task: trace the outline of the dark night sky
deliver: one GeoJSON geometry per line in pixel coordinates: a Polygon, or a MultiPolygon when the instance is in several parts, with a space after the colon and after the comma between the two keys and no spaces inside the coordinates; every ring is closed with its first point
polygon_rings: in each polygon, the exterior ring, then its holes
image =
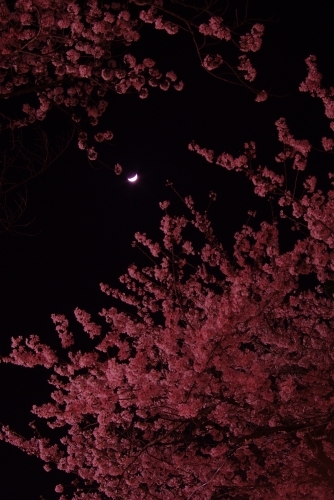
{"type": "MultiPolygon", "coordinates": [[[[1,291],[0,312],[0,353],[8,355],[11,336],[37,334],[44,341],[56,346],[56,337],[50,315],[54,313],[65,313],[74,322],[73,310],[77,306],[91,312],[94,316],[111,301],[98,289],[100,281],[117,286],[117,279],[132,261],[143,262],[139,252],[131,248],[134,231],[144,231],[154,239],[159,237],[159,222],[162,214],[157,203],[165,199],[177,200],[170,190],[164,186],[168,178],[182,195],[192,194],[199,207],[205,207],[209,190],[218,192],[218,199],[212,212],[213,223],[220,240],[231,248],[234,233],[247,220],[247,210],[260,206],[264,215],[267,207],[254,198],[251,188],[242,177],[209,164],[186,148],[191,139],[218,152],[226,151],[235,154],[241,153],[244,141],[254,140],[257,144],[259,163],[270,166],[280,149],[274,123],[281,116],[285,117],[292,133],[298,138],[307,138],[319,145],[319,140],[328,130],[321,102],[297,91],[306,74],[305,58],[312,53],[317,56],[319,70],[325,75],[324,84],[334,85],[334,2],[330,0],[307,2],[300,0],[283,1],[250,0],[250,15],[265,17],[273,15],[276,21],[267,24],[262,49],[251,58],[258,71],[257,85],[285,97],[273,97],[263,103],[255,103],[253,95],[243,88],[225,84],[209,76],[200,68],[190,40],[182,36],[171,37],[164,33],[148,30],[146,39],[136,48],[138,54],[155,59],[158,67],[164,70],[174,69],[185,83],[184,91],[153,91],[147,100],[140,100],[137,95],[109,95],[109,109],[102,121],[102,128],[110,128],[114,134],[112,146],[102,151],[101,158],[111,169],[93,169],[74,142],[63,157],[47,172],[29,185],[27,209],[24,220],[35,220],[25,231],[28,235],[1,235],[0,254],[1,291]],[[140,180],[132,185],[126,181],[126,173],[138,172],[140,180]],[[116,177],[112,167],[118,162],[124,167],[124,174],[116,177]]],[[[0,364],[0,420],[29,436],[30,407],[48,401],[47,371],[26,369],[0,364]]],[[[1,471],[0,476],[0,496],[2,500],[37,500],[40,495],[49,500],[56,498],[53,488],[57,473],[46,474],[38,460],[0,442],[1,471]]],[[[44,125],[50,130],[64,119],[53,113],[44,125]]],[[[313,168],[320,168],[315,158],[313,168]]]]}

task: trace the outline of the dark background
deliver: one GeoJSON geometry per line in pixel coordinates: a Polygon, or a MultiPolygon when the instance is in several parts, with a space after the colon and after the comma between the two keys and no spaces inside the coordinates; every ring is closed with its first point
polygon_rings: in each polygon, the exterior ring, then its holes
{"type": "MultiPolygon", "coordinates": [[[[101,160],[111,168],[94,169],[88,164],[85,154],[77,149],[76,140],[52,168],[29,185],[28,206],[23,221],[34,221],[23,230],[24,235],[0,234],[0,354],[8,355],[12,336],[37,334],[45,342],[57,348],[57,339],[50,315],[54,313],[65,313],[72,322],[73,331],[81,333],[75,325],[73,311],[76,306],[87,310],[97,320],[99,311],[111,302],[99,289],[100,281],[117,287],[117,277],[125,272],[130,262],[144,263],[142,256],[130,246],[135,231],[144,231],[153,239],[160,239],[159,222],[162,215],[157,202],[168,199],[180,210],[176,197],[165,185],[168,178],[182,195],[192,194],[199,207],[205,208],[210,190],[215,190],[219,196],[211,212],[214,227],[219,238],[231,252],[234,232],[247,220],[247,209],[259,209],[262,216],[270,218],[269,206],[254,197],[251,187],[242,175],[225,171],[188,151],[187,145],[192,140],[219,153],[225,151],[236,155],[242,153],[244,141],[254,140],[257,144],[258,162],[269,167],[274,164],[274,157],[280,150],[274,123],[281,116],[286,117],[291,133],[298,139],[308,138],[319,149],[322,135],[331,136],[321,101],[299,92],[297,88],[306,75],[305,58],[312,54],[317,56],[319,69],[327,86],[334,84],[334,2],[330,0],[307,2],[300,0],[283,1],[249,0],[249,14],[255,18],[272,18],[266,25],[261,51],[251,57],[259,73],[255,82],[259,88],[270,89],[276,96],[263,103],[255,103],[253,95],[245,89],[221,82],[213,78],[200,68],[192,42],[184,35],[170,36],[147,27],[143,41],[132,51],[154,59],[162,70],[174,70],[186,85],[182,92],[152,90],[147,100],[140,100],[136,94],[122,96],[115,94],[108,96],[109,106],[100,128],[110,128],[114,134],[112,145],[101,153],[101,160]],[[138,183],[130,184],[125,178],[136,171],[139,176],[138,183]],[[112,168],[118,161],[123,167],[123,174],[117,177],[112,168]]],[[[36,369],[32,370],[0,364],[0,421],[13,427],[26,436],[30,436],[31,405],[48,401],[50,388],[46,370],[36,369]]],[[[56,499],[54,484],[67,481],[59,472],[44,473],[42,463],[5,443],[0,442],[0,497],[4,500],[56,499]]],[[[310,171],[324,178],[331,164],[331,156],[313,153],[311,157],[310,171]]],[[[63,117],[55,112],[48,117],[44,125],[51,132],[62,124],[63,117]]]]}

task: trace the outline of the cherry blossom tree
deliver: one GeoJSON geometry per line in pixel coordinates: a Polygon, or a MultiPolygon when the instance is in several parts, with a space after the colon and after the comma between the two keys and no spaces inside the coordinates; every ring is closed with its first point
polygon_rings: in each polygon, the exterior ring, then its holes
{"type": "MultiPolygon", "coordinates": [[[[191,196],[182,197],[186,214],[172,214],[169,200],[159,203],[164,214],[161,220],[162,243],[153,242],[146,234],[136,233],[134,245],[143,249],[150,259],[150,265],[139,269],[134,263],[120,279],[124,289],[115,289],[101,283],[101,290],[113,299],[124,303],[125,312],[112,305],[98,313],[105,323],[95,322],[88,312],[76,307],[74,315],[91,341],[91,349],[78,350],[68,319],[62,314],[51,315],[62,346],[58,352],[41,343],[37,336],[12,338],[12,352],[1,361],[29,367],[40,365],[52,371],[50,382],[54,388],[50,402],[32,409],[32,413],[63,435],[58,439],[40,436],[37,423],[31,423],[36,435],[26,439],[6,425],[2,426],[0,438],[43,460],[46,471],[53,467],[78,476],[71,484],[58,484],[55,488],[61,499],[100,500],[147,499],[204,499],[331,498],[334,492],[334,460],[333,305],[331,288],[334,278],[334,207],[333,172],[329,173],[327,189],[317,189],[317,178],[306,173],[311,145],[307,140],[294,138],[283,117],[276,122],[279,141],[283,147],[271,168],[256,166],[256,147],[253,141],[246,143],[243,154],[236,158],[225,152],[218,155],[193,142],[188,148],[224,168],[244,173],[253,184],[255,194],[277,206],[276,216],[259,224],[246,224],[236,233],[233,255],[229,255],[215,235],[207,213],[198,211],[191,196]],[[303,190],[299,196],[293,183],[288,185],[283,166],[303,178],[303,190]],[[283,251],[281,243],[283,227],[290,239],[290,249],[283,251]]],[[[323,88],[314,56],[307,59],[308,74],[300,89],[322,100],[333,131],[333,88],[323,88]]],[[[324,152],[331,154],[334,139],[327,137],[322,140],[324,152]]],[[[214,201],[216,194],[210,192],[210,200],[214,201]]]]}
{"type": "Polygon", "coordinates": [[[169,35],[175,35],[180,31],[188,33],[193,40],[202,67],[216,77],[248,88],[255,93],[257,100],[264,100],[267,94],[250,86],[257,75],[247,55],[260,49],[264,27],[261,23],[248,23],[246,19],[234,19],[220,6],[218,10],[214,2],[199,2],[196,8],[191,4],[158,0],[150,1],[100,2],[93,0],[81,3],[70,0],[18,0],[14,3],[0,0],[0,96],[5,103],[23,99],[21,110],[1,112],[1,128],[13,129],[44,120],[55,106],[63,110],[78,127],[78,147],[86,151],[90,160],[97,159],[96,143],[110,141],[113,136],[112,131],[92,131],[84,123],[86,118],[92,127],[96,126],[108,107],[108,96],[111,91],[120,94],[136,91],[141,99],[147,98],[150,88],[157,87],[164,91],[173,88],[180,91],[184,86],[171,67],[165,74],[158,69],[154,60],[148,56],[139,60],[130,51],[140,39],[144,25],[151,25],[157,30],[163,30],[169,35]],[[231,21],[229,26],[222,16],[223,11],[231,21]],[[215,54],[208,52],[213,41],[215,45],[215,54]]]}

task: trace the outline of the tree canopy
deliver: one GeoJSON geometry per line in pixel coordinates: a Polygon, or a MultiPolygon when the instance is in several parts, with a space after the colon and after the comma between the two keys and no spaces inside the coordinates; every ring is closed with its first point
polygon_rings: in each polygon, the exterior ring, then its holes
{"type": "MultiPolygon", "coordinates": [[[[52,373],[49,380],[53,388],[50,401],[33,406],[32,436],[24,437],[9,425],[2,425],[0,439],[40,458],[47,472],[56,468],[67,473],[70,480],[54,486],[60,500],[187,499],[236,499],[241,500],[318,498],[326,500],[334,494],[334,403],[333,366],[334,198],[332,165],[334,118],[334,88],[324,83],[314,55],[308,55],[304,80],[299,82],[300,94],[321,105],[328,132],[316,146],[307,138],[297,138],[283,115],[275,123],[280,150],[263,167],[257,157],[257,144],[248,138],[239,138],[244,145],[238,155],[229,150],[217,151],[195,139],[188,143],[189,154],[196,153],[208,164],[245,179],[251,186],[254,198],[266,203],[259,214],[249,208],[248,221],[235,231],[232,251],[218,239],[209,217],[220,189],[210,191],[207,209],[199,209],[191,194],[181,195],[171,180],[167,182],[173,197],[160,201],[162,238],[158,242],[145,232],[135,232],[133,246],[142,250],[148,260],[146,265],[131,264],[120,278],[120,288],[101,283],[100,290],[110,298],[109,306],[101,309],[97,320],[91,318],[97,312],[75,307],[74,315],[87,337],[83,347],[66,314],[51,314],[59,340],[59,349],[41,340],[38,335],[13,337],[11,352],[0,361],[33,369],[40,365],[52,373]],[[312,157],[329,159],[330,168],[317,175],[312,164],[312,157]],[[47,421],[48,430],[41,431],[42,420],[47,421]]],[[[124,7],[113,3],[105,11],[92,1],[82,13],[75,3],[52,4],[50,18],[59,6],[59,19],[36,28],[36,54],[42,46],[43,29],[66,30],[60,43],[69,44],[70,24],[62,26],[65,16],[87,16],[79,36],[86,30],[89,49],[103,44],[103,51],[119,36],[113,31],[122,20],[122,44],[136,41],[136,23],[129,13],[141,9],[137,18],[175,35],[188,18],[187,32],[230,42],[234,27],[226,27],[206,3],[191,19],[182,12],[192,6],[182,3],[171,14],[167,3],[132,1],[124,7]],[[107,40],[105,21],[115,37],[107,40]],[[112,21],[100,18],[114,11],[112,21]],[[197,21],[207,15],[206,24],[197,21]]],[[[110,91],[120,84],[117,72],[121,70],[127,92],[135,80],[140,95],[146,85],[166,87],[177,81],[172,73],[152,75],[155,64],[142,62],[136,74],[137,62],[128,54],[121,59],[128,69],[111,68],[110,91]]],[[[46,2],[17,3],[6,11],[15,26],[36,23],[46,2]]],[[[88,52],[89,75],[80,73],[80,56],[72,61],[74,48],[68,59],[78,73],[61,73],[59,81],[92,77],[95,70],[101,78],[94,89],[97,96],[104,79],[101,58],[88,52]]],[[[245,53],[258,50],[263,30],[258,22],[238,39],[237,50],[245,53]]],[[[224,66],[223,57],[205,54],[201,64],[210,72],[224,66]]],[[[244,71],[246,84],[255,76],[245,55],[240,55],[238,71],[244,71]]],[[[43,85],[30,67],[22,88],[29,88],[31,77],[43,85]]],[[[19,58],[29,57],[20,44],[19,58]]],[[[255,90],[259,102],[268,95],[255,90]]],[[[39,88],[39,95],[54,91],[39,88]]],[[[98,112],[90,126],[98,124],[98,112]]],[[[47,55],[45,68],[52,64],[47,55]]],[[[84,92],[73,106],[79,105],[84,92]]]]}

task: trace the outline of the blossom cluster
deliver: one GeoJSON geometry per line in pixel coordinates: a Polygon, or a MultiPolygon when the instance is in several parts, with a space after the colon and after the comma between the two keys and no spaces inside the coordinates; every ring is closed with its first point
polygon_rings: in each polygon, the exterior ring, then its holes
{"type": "Polygon", "coordinates": [[[139,17],[144,23],[154,24],[156,30],[162,30],[166,31],[170,35],[175,35],[179,30],[178,26],[171,22],[164,19],[162,15],[160,15],[158,7],[163,7],[163,1],[154,1],[147,11],[143,10],[140,12],[139,17]]]}
{"type": "Polygon", "coordinates": [[[307,162],[307,158],[312,146],[310,144],[307,140],[297,140],[293,137],[289,131],[284,118],[281,118],[275,122],[278,131],[278,135],[279,141],[283,143],[285,147],[283,152],[279,153],[276,158],[276,162],[284,162],[286,159],[291,158],[293,159],[293,163],[292,168],[299,170],[304,170],[306,166],[307,162]]]}
{"type": "MultiPolygon", "coordinates": [[[[182,18],[164,5],[163,1],[118,3],[114,2],[101,4],[96,0],[88,0],[86,7],[73,0],[52,1],[48,0],[17,0],[10,9],[6,2],[0,3],[0,95],[6,99],[27,94],[35,94],[38,101],[37,105],[22,102],[22,117],[2,115],[1,127],[20,128],[45,119],[55,105],[69,113],[76,125],[86,119],[92,127],[97,126],[108,105],[106,97],[110,91],[122,94],[137,92],[140,98],[145,99],[153,87],[166,91],[171,88],[180,91],[184,85],[172,70],[164,74],[158,70],[154,61],[149,56],[139,63],[127,48],[140,40],[139,28],[142,22],[153,25],[156,30],[162,30],[171,35],[177,34],[180,27],[185,28],[182,18]],[[121,43],[124,48],[121,57],[117,48],[121,43]]],[[[230,29],[219,15],[203,9],[200,16],[190,17],[187,25],[204,68],[209,71],[217,70],[225,61],[225,55],[204,53],[207,45],[196,40],[198,36],[212,39],[219,42],[234,42],[242,52],[256,51],[260,48],[264,26],[256,23],[249,32],[241,36],[239,43],[230,29]]],[[[249,59],[242,55],[237,65],[225,64],[226,68],[233,68],[230,73],[231,79],[242,77],[249,83],[255,79],[256,73],[249,59]]],[[[101,135],[95,134],[90,142],[79,140],[79,147],[87,151],[88,156],[92,161],[98,157],[93,142],[102,142],[101,135]]],[[[264,100],[266,93],[259,93],[256,100],[264,100]]]]}
{"type": "Polygon", "coordinates": [[[250,33],[240,36],[240,50],[244,52],[257,52],[261,48],[262,42],[262,38],[264,31],[264,25],[257,23],[252,27],[250,33]]]}
{"type": "Polygon", "coordinates": [[[245,80],[247,80],[251,82],[255,79],[257,73],[255,69],[252,65],[249,59],[244,55],[240,56],[239,57],[239,64],[238,69],[241,71],[245,72],[244,76],[245,80]]]}
{"type": "Polygon", "coordinates": [[[203,64],[202,62],[203,67],[209,71],[211,71],[217,68],[222,64],[223,64],[223,60],[221,56],[219,54],[213,55],[208,55],[207,54],[203,60],[203,64]]]}
{"type": "MultiPolygon", "coordinates": [[[[330,127],[333,132],[334,130],[334,87],[324,88],[321,84],[322,76],[318,70],[315,56],[311,55],[305,61],[308,68],[308,72],[307,76],[298,89],[303,92],[309,92],[313,97],[317,97],[321,99],[324,105],[326,117],[330,119],[330,127]]],[[[333,138],[322,137],[322,144],[325,151],[332,151],[334,148],[334,143],[333,138]]]]}
{"type": "Polygon", "coordinates": [[[199,26],[199,32],[204,35],[214,37],[219,39],[228,41],[231,40],[231,31],[228,27],[223,24],[223,19],[220,17],[211,17],[208,24],[204,23],[199,26]]]}
{"type": "MultiPolygon", "coordinates": [[[[202,35],[211,37],[218,40],[223,40],[227,42],[233,41],[231,30],[224,23],[222,17],[212,16],[207,23],[203,23],[199,26],[198,30],[202,35]]],[[[257,23],[252,26],[250,33],[240,36],[239,44],[239,50],[242,52],[258,51],[261,47],[264,30],[264,25],[257,23]]],[[[239,58],[239,65],[235,67],[240,73],[240,74],[246,81],[253,82],[257,73],[248,57],[243,53],[239,58]]],[[[219,54],[207,54],[202,61],[202,66],[209,71],[215,70],[216,69],[223,64],[223,57],[219,54]]],[[[258,94],[256,101],[265,100],[265,93],[258,94]]]]}
{"type": "MultiPolygon", "coordinates": [[[[104,98],[110,90],[123,95],[131,90],[137,92],[140,98],[147,98],[150,86],[166,90],[173,86],[178,91],[183,89],[183,82],[177,80],[176,74],[171,71],[165,75],[157,69],[153,60],[147,57],[140,63],[129,52],[122,58],[114,56],[114,47],[122,43],[126,48],[140,39],[138,13],[130,11],[127,5],[114,2],[100,6],[96,0],[89,0],[85,7],[71,0],[53,2],[49,0],[33,0],[29,2],[18,0],[10,10],[5,2],[1,2],[0,49],[0,94],[6,99],[21,94],[36,92],[39,103],[38,107],[24,103],[22,109],[23,115],[20,119],[3,116],[6,126],[13,128],[26,126],[38,120],[44,120],[54,105],[71,110],[74,123],[80,123],[84,119],[83,109],[92,127],[98,125],[100,117],[105,113],[108,103],[104,98]]],[[[93,161],[98,156],[93,146],[79,139],[79,147],[86,150],[89,158],[93,161]]],[[[94,135],[94,141],[110,140],[112,134],[102,136],[100,132],[94,135]]]]}

